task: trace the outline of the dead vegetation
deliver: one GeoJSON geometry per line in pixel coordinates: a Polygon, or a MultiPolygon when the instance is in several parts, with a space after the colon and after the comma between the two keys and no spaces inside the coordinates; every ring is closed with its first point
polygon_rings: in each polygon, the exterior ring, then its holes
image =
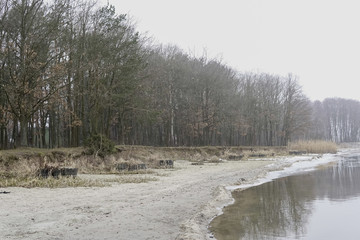
{"type": "Polygon", "coordinates": [[[316,153],[333,152],[332,144],[316,143],[310,142],[306,144],[298,142],[297,144],[291,144],[290,148],[284,147],[170,147],[125,146],[116,146],[116,153],[101,157],[97,155],[88,155],[83,148],[55,149],[34,149],[30,148],[2,151],[0,151],[0,187],[47,187],[51,188],[60,187],[85,187],[108,186],[114,183],[138,183],[152,181],[156,181],[159,173],[151,169],[172,168],[176,165],[176,160],[187,160],[191,161],[193,165],[202,165],[205,163],[221,163],[225,160],[233,161],[246,160],[276,156],[283,156],[289,154],[289,149],[294,149],[311,153],[315,152],[311,147],[318,146],[316,153]],[[90,178],[72,177],[41,177],[38,172],[47,168],[52,169],[76,168],[79,174],[87,174],[98,175],[111,174],[116,176],[105,180],[94,180],[90,178]]]}
{"type": "Polygon", "coordinates": [[[293,142],[289,144],[289,149],[298,151],[303,152],[317,154],[332,153],[336,153],[338,148],[336,143],[330,141],[314,140],[311,140],[307,141],[301,141],[293,142]]]}
{"type": "Polygon", "coordinates": [[[150,177],[147,173],[146,175],[122,175],[111,178],[104,179],[103,181],[106,183],[116,183],[120,184],[129,183],[144,183],[152,181],[157,181],[158,179],[158,178],[151,176],[150,177]]]}
{"type": "Polygon", "coordinates": [[[104,181],[78,178],[69,178],[65,177],[55,178],[51,177],[47,178],[41,178],[34,176],[28,176],[12,175],[11,177],[7,176],[4,176],[4,174],[0,174],[0,187],[4,188],[9,187],[16,187],[33,188],[37,187],[42,188],[53,188],[76,187],[104,187],[110,185],[103,182],[104,181]]]}

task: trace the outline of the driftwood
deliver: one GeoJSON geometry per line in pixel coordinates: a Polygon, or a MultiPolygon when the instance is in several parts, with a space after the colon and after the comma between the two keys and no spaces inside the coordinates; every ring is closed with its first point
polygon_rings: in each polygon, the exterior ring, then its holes
{"type": "Polygon", "coordinates": [[[7,194],[11,193],[7,191],[4,191],[0,192],[0,194],[7,194]]]}

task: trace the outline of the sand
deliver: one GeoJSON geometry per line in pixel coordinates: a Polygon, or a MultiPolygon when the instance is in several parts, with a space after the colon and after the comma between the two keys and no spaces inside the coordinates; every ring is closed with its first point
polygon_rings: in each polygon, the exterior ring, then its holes
{"type": "Polygon", "coordinates": [[[187,161],[176,161],[174,169],[159,169],[158,180],[145,183],[114,184],[110,187],[92,188],[65,188],[55,189],[37,188],[33,189],[17,188],[0,189],[0,191],[9,191],[9,194],[0,194],[0,239],[122,239],[126,240],[143,239],[167,240],[172,239],[213,239],[207,228],[212,218],[221,213],[221,208],[233,201],[231,194],[225,187],[229,185],[249,183],[265,175],[268,171],[282,167],[281,161],[268,159],[264,160],[232,161],[225,161],[221,163],[207,163],[203,165],[192,165],[187,161]]]}

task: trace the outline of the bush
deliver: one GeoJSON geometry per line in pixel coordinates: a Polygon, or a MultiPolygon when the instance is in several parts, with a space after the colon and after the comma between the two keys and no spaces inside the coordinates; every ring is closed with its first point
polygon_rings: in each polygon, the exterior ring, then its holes
{"type": "Polygon", "coordinates": [[[93,155],[99,156],[103,158],[107,155],[115,152],[115,144],[108,138],[104,135],[100,134],[94,134],[96,135],[91,135],[85,142],[86,152],[84,152],[88,155],[93,155]]]}

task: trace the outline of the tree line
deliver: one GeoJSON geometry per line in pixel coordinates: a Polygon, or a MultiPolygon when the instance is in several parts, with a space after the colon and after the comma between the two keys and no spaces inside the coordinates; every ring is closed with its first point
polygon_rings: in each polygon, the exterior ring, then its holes
{"type": "Polygon", "coordinates": [[[309,130],[309,138],[323,139],[340,143],[341,142],[359,142],[360,138],[360,102],[356,100],[349,99],[335,98],[328,98],[321,102],[317,101],[313,103],[313,107],[312,126],[309,130]]]}
{"type": "Polygon", "coordinates": [[[215,59],[208,59],[205,53],[202,57],[192,56],[175,46],[154,45],[151,41],[137,32],[136,27],[126,15],[116,13],[113,5],[99,6],[90,1],[58,0],[48,3],[41,0],[1,0],[0,15],[0,149],[27,146],[48,148],[82,146],[88,137],[98,134],[104,135],[119,144],[130,144],[166,146],[241,145],[264,145],[271,146],[286,145],[290,140],[314,138],[338,141],[354,141],[359,139],[359,124],[360,104],[355,100],[329,99],[322,102],[311,102],[304,94],[296,77],[290,74],[285,76],[263,73],[240,72],[215,59]]]}

